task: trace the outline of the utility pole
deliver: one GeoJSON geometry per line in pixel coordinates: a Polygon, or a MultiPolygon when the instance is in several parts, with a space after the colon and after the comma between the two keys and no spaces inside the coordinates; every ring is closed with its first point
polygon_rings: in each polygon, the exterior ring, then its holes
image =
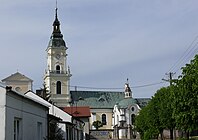
{"type": "MultiPolygon", "coordinates": [[[[172,78],[175,73],[171,72],[165,74],[169,76],[169,79],[161,79],[163,80],[170,83],[170,88],[172,85],[172,81],[173,79],[172,78]]],[[[171,130],[170,131],[170,139],[173,140],[173,139],[176,140],[176,132],[174,128],[171,130]]]]}
{"type": "Polygon", "coordinates": [[[163,78],[162,80],[170,83],[170,86],[172,86],[172,81],[173,79],[172,78],[175,73],[171,72],[165,74],[169,76],[169,79],[165,79],[163,78]]]}

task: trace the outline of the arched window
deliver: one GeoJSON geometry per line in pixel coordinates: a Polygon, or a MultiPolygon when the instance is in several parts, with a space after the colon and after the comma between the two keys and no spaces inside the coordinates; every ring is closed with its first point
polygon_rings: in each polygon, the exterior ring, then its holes
{"type": "Polygon", "coordinates": [[[61,94],[61,83],[62,82],[58,81],[57,80],[56,89],[57,94],[61,94]]]}
{"type": "Polygon", "coordinates": [[[58,64],[56,67],[56,73],[60,73],[60,66],[58,64]]]}
{"type": "Polygon", "coordinates": [[[135,121],[135,114],[132,114],[131,117],[131,124],[134,125],[135,121]]]}
{"type": "Polygon", "coordinates": [[[105,125],[107,124],[106,119],[106,114],[102,114],[102,124],[105,125]]]}
{"type": "Polygon", "coordinates": [[[136,108],[132,107],[131,110],[134,111],[135,109],[136,108]]]}

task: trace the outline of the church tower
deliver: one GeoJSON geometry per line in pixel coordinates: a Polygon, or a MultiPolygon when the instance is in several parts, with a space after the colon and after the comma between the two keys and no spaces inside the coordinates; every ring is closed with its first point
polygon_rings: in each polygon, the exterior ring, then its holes
{"type": "Polygon", "coordinates": [[[70,87],[69,89],[70,79],[71,75],[69,67],[67,65],[67,55],[66,50],[68,49],[61,33],[60,28],[60,23],[58,19],[57,13],[57,9],[56,7],[55,14],[55,19],[53,23],[53,30],[48,46],[46,50],[47,54],[47,68],[45,71],[44,80],[45,86],[49,92],[50,96],[50,100],[56,105],[60,107],[64,107],[69,105],[69,102],[71,98],[70,95],[70,87]]]}

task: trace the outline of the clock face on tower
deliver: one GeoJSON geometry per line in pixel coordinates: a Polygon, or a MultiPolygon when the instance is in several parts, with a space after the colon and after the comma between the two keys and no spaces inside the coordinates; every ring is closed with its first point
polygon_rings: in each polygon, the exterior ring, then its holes
{"type": "Polygon", "coordinates": [[[56,57],[58,60],[59,60],[61,56],[59,55],[61,54],[57,54],[56,57]]]}

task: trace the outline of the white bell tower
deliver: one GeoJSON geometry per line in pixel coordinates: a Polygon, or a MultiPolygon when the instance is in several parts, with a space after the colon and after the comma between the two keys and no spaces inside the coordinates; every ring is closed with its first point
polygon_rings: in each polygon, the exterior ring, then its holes
{"type": "Polygon", "coordinates": [[[55,16],[55,20],[53,24],[53,30],[48,46],[46,50],[47,54],[47,68],[45,72],[44,79],[44,83],[46,87],[50,94],[50,100],[56,105],[60,107],[64,107],[69,105],[69,102],[71,98],[70,95],[70,86],[69,88],[70,82],[70,77],[73,75],[71,75],[69,67],[67,65],[67,55],[66,50],[68,49],[61,33],[60,28],[60,23],[58,19],[57,13],[57,9],[56,7],[55,16]]]}

